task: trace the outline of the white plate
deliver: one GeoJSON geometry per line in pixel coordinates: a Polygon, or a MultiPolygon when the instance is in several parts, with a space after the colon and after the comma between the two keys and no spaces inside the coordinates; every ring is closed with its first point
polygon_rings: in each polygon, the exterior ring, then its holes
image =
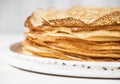
{"type": "Polygon", "coordinates": [[[21,50],[21,44],[19,43],[15,43],[17,44],[13,44],[9,49],[9,58],[8,62],[9,64],[18,68],[30,71],[42,73],[57,75],[65,76],[80,77],[85,77],[102,78],[120,78],[120,62],[86,62],[72,61],[60,60],[58,59],[46,58],[34,56],[24,55],[26,54],[21,54],[17,52],[20,48],[21,50]]]}

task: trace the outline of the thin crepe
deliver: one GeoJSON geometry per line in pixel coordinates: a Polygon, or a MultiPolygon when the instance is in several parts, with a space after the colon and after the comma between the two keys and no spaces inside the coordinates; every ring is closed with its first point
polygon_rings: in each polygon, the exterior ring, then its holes
{"type": "Polygon", "coordinates": [[[53,9],[53,8],[45,10],[43,9],[38,9],[34,11],[29,20],[31,21],[29,22],[35,26],[33,27],[46,25],[55,26],[84,26],[88,25],[93,26],[100,26],[111,25],[115,25],[120,24],[120,8],[86,8],[78,7],[75,7],[71,8],[67,10],[61,10],[53,9]]]}

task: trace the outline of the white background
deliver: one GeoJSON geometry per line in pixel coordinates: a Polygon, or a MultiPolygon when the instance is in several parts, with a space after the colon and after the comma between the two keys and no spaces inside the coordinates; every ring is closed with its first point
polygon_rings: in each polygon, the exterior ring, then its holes
{"type": "Polygon", "coordinates": [[[120,0],[0,0],[0,33],[21,33],[25,30],[24,26],[24,22],[25,20],[32,12],[34,10],[37,8],[44,8],[53,7],[57,8],[64,9],[68,8],[74,5],[89,6],[106,7],[120,7],[120,0]]]}

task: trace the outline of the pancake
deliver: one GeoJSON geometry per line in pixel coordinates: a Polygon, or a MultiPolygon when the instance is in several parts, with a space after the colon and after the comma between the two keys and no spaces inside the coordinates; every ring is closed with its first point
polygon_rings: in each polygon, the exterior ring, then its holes
{"type": "Polygon", "coordinates": [[[93,57],[104,57],[119,58],[120,56],[120,43],[116,42],[112,43],[108,43],[110,42],[106,43],[107,44],[93,42],[80,39],[65,37],[56,36],[58,37],[51,36],[53,37],[49,36],[41,36],[40,38],[40,36],[37,38],[36,39],[34,35],[33,37],[27,36],[27,38],[35,43],[37,43],[44,46],[48,47],[52,49],[61,51],[66,52],[71,52],[76,54],[88,56],[93,57]]]}
{"type": "Polygon", "coordinates": [[[22,52],[32,54],[32,55],[50,58],[65,60],[84,61],[91,61],[95,62],[99,61],[103,62],[108,61],[119,61],[120,59],[120,8],[85,8],[76,6],[76,7],[71,8],[66,10],[62,10],[54,9],[53,8],[44,10],[45,9],[38,9],[33,12],[31,16],[29,16],[25,22],[25,26],[29,29],[28,30],[25,34],[26,39],[23,43],[23,48],[22,52]]]}
{"type": "Polygon", "coordinates": [[[96,31],[86,31],[76,32],[74,33],[69,31],[68,29],[67,33],[65,29],[65,31],[63,30],[55,30],[57,31],[53,31],[41,32],[43,33],[39,32],[41,33],[35,32],[27,32],[26,34],[33,37],[36,36],[39,38],[41,36],[64,36],[69,37],[82,39],[86,40],[95,41],[120,41],[120,32],[118,31],[108,31],[104,30],[96,31]]]}
{"type": "Polygon", "coordinates": [[[57,10],[52,8],[50,9],[45,10],[43,9],[38,9],[34,11],[30,19],[30,22],[35,26],[49,25],[52,26],[82,26],[90,24],[92,26],[97,26],[110,25],[114,25],[119,24],[120,20],[120,8],[86,8],[78,7],[75,7],[71,8],[67,10],[57,10]]]}
{"type": "Polygon", "coordinates": [[[36,44],[29,40],[25,40],[23,43],[24,47],[23,51],[20,53],[23,53],[29,55],[38,56],[47,58],[51,58],[64,60],[79,61],[95,62],[112,62],[116,61],[119,62],[120,60],[120,58],[115,58],[117,59],[111,58],[99,58],[85,57],[81,55],[82,56],[75,54],[65,53],[54,50],[52,50],[44,46],[40,46],[39,44],[36,44]]]}

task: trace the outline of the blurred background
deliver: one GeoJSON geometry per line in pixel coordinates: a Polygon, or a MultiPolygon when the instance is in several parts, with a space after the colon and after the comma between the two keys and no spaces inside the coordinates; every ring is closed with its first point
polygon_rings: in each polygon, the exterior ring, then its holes
{"type": "Polygon", "coordinates": [[[0,0],[0,33],[23,33],[25,30],[24,23],[26,19],[30,14],[31,16],[32,11],[36,9],[37,8],[45,8],[54,7],[60,9],[66,9],[70,7],[76,5],[85,6],[89,6],[106,7],[120,7],[120,0],[0,0]]]}

